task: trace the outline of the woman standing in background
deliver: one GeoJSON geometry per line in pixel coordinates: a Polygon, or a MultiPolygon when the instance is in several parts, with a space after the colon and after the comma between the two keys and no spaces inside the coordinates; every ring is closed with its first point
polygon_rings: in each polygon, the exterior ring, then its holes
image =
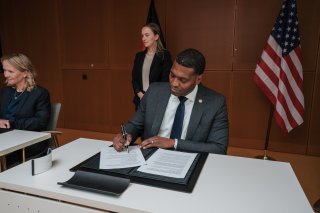
{"type": "Polygon", "coordinates": [[[160,36],[160,29],[158,25],[154,23],[149,23],[142,27],[141,32],[142,40],[145,50],[137,53],[135,57],[134,64],[132,72],[132,84],[134,93],[134,97],[133,101],[135,105],[135,109],[137,109],[144,94],[147,90],[150,84],[154,82],[164,82],[169,80],[169,75],[172,64],[172,60],[169,51],[165,49],[161,41],[160,36]]]}

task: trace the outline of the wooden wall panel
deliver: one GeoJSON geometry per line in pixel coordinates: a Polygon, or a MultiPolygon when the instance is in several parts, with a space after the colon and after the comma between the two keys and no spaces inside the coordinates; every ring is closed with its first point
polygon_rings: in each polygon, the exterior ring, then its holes
{"type": "Polygon", "coordinates": [[[126,0],[122,1],[112,0],[110,6],[108,9],[109,13],[108,20],[108,33],[110,36],[109,42],[110,50],[109,48],[110,56],[110,69],[123,70],[129,75],[131,75],[131,69],[133,65],[134,57],[137,51],[140,51],[141,45],[141,27],[146,23],[146,19],[148,10],[148,0],[143,0],[138,6],[136,1],[126,0]]]}
{"type": "MultiPolygon", "coordinates": [[[[243,147],[247,147],[259,149],[264,149],[265,141],[270,110],[270,104],[265,95],[261,92],[252,79],[253,71],[243,72],[234,72],[232,87],[232,102],[231,106],[232,120],[230,124],[230,137],[231,139],[230,144],[234,146],[243,147]]],[[[305,90],[305,99],[306,111],[304,124],[298,127],[289,134],[283,132],[272,117],[272,121],[269,142],[268,150],[287,152],[293,153],[306,154],[307,145],[311,103],[312,97],[311,98],[314,77],[312,73],[307,73],[304,80],[305,90]]]]}
{"type": "Polygon", "coordinates": [[[120,124],[125,123],[133,116],[134,112],[134,105],[132,101],[133,97],[133,90],[131,84],[131,75],[129,75],[123,70],[111,72],[109,78],[113,80],[110,81],[110,100],[109,104],[111,113],[109,114],[111,122],[111,133],[118,133],[120,130],[120,124]]]}
{"type": "Polygon", "coordinates": [[[227,0],[223,1],[215,0],[202,0],[201,3],[195,3],[195,1],[189,0],[177,0],[173,1],[167,1],[167,16],[166,21],[167,31],[167,44],[173,55],[175,57],[177,53],[186,48],[192,47],[200,50],[207,57],[207,70],[231,70],[232,65],[233,43],[234,10],[235,4],[235,0],[227,0]]]}
{"type": "Polygon", "coordinates": [[[263,1],[251,0],[238,0],[237,3],[236,21],[235,32],[235,45],[234,70],[241,70],[246,71],[249,69],[255,69],[257,63],[261,55],[263,49],[266,43],[268,37],[271,31],[281,7],[282,1],[276,0],[263,1]]]}
{"type": "Polygon", "coordinates": [[[231,91],[232,102],[230,110],[232,114],[232,120],[230,124],[230,145],[235,146],[242,147],[246,147],[258,149],[264,149],[264,142],[267,128],[268,120],[270,109],[270,105],[267,99],[257,87],[252,79],[253,75],[253,71],[244,71],[242,72],[233,72],[233,77],[231,91]]]}
{"type": "Polygon", "coordinates": [[[226,97],[227,105],[228,110],[229,122],[231,121],[231,110],[230,112],[231,104],[231,86],[232,72],[220,71],[205,71],[203,77],[202,82],[205,86],[210,88],[220,93],[226,97]]]}
{"type": "Polygon", "coordinates": [[[64,100],[65,124],[65,128],[89,130],[101,132],[109,132],[110,120],[110,116],[109,103],[111,99],[109,92],[109,81],[105,70],[63,70],[64,100]]]}
{"type": "Polygon", "coordinates": [[[320,18],[319,14],[320,8],[320,0],[313,0],[303,1],[299,0],[301,1],[297,1],[298,9],[299,27],[301,40],[302,54],[302,63],[304,71],[310,71],[315,72],[316,68],[317,56],[319,44],[320,28],[320,18]]]}
{"type": "MultiPolygon", "coordinates": [[[[318,54],[318,58],[317,59],[318,63],[315,76],[315,84],[313,93],[310,94],[314,97],[312,97],[311,109],[310,115],[311,113],[310,120],[309,141],[308,146],[307,153],[311,155],[316,155],[320,156],[320,104],[320,62],[319,64],[320,58],[320,54],[318,54]]],[[[319,38],[320,40],[320,35],[319,38]]]]}
{"type": "Polygon", "coordinates": [[[69,69],[78,69],[95,68],[99,69],[107,67],[107,35],[106,31],[107,29],[106,21],[107,13],[107,1],[101,0],[67,0],[69,1],[59,0],[59,27],[61,43],[61,52],[62,68],[69,69]]]}
{"type": "Polygon", "coordinates": [[[207,71],[207,69],[204,73],[202,81],[203,84],[208,87],[226,96],[228,104],[231,100],[231,86],[232,72],[222,71],[207,71]]]}
{"type": "MultiPolygon", "coordinates": [[[[267,1],[245,0],[237,0],[237,6],[235,35],[235,58],[234,69],[239,70],[254,69],[260,57],[269,35],[275,22],[281,7],[282,1],[276,0],[267,1]]],[[[303,59],[303,66],[304,70],[315,71],[315,65],[319,32],[320,16],[317,14],[320,9],[320,2],[317,0],[312,0],[308,1],[298,1],[298,13],[303,59]]]]}

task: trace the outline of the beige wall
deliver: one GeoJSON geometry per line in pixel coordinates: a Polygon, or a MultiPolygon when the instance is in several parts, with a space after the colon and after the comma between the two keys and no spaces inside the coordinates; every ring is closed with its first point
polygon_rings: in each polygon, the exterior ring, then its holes
{"type": "MultiPolygon", "coordinates": [[[[37,0],[1,0],[0,34],[4,53],[23,52],[31,58],[39,72],[38,82],[50,90],[52,102],[62,102],[62,112],[59,123],[59,127],[115,133],[119,131],[119,124],[127,121],[135,110],[132,103],[131,70],[134,57],[140,46],[140,28],[145,22],[149,4],[149,0],[53,0],[49,1],[37,0]]],[[[263,149],[270,106],[266,98],[253,82],[252,75],[281,6],[283,0],[202,0],[198,1],[186,0],[155,0],[157,11],[166,40],[167,47],[174,57],[180,50],[191,46],[202,51],[207,59],[207,66],[204,80],[204,84],[224,94],[227,98],[230,123],[230,144],[234,146],[263,149]]],[[[272,124],[269,149],[276,151],[316,155],[320,155],[320,77],[319,58],[320,0],[298,1],[298,8],[304,72],[305,102],[306,108],[304,124],[288,134],[283,133],[273,120],[272,124]]]]}

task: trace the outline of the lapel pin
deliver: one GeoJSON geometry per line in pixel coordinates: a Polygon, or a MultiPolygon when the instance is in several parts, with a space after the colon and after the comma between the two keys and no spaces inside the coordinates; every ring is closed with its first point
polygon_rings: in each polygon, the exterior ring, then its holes
{"type": "Polygon", "coordinates": [[[198,102],[201,103],[202,103],[202,99],[199,99],[198,102]]]}

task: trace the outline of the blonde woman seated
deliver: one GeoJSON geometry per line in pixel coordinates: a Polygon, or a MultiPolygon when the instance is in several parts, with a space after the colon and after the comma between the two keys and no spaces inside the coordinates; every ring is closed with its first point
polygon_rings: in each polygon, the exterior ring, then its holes
{"type": "MultiPolygon", "coordinates": [[[[23,130],[38,131],[42,131],[46,130],[50,117],[50,112],[51,108],[50,103],[50,97],[48,91],[44,88],[36,84],[35,80],[36,74],[34,67],[28,57],[20,53],[7,55],[1,58],[1,62],[3,67],[6,86],[3,87],[0,92],[0,128],[18,129],[23,130]]],[[[26,148],[26,159],[35,156],[40,156],[46,152],[49,142],[45,141],[26,148]]],[[[14,164],[20,162],[22,157],[21,151],[17,151],[7,156],[7,165],[14,164]]]]}

